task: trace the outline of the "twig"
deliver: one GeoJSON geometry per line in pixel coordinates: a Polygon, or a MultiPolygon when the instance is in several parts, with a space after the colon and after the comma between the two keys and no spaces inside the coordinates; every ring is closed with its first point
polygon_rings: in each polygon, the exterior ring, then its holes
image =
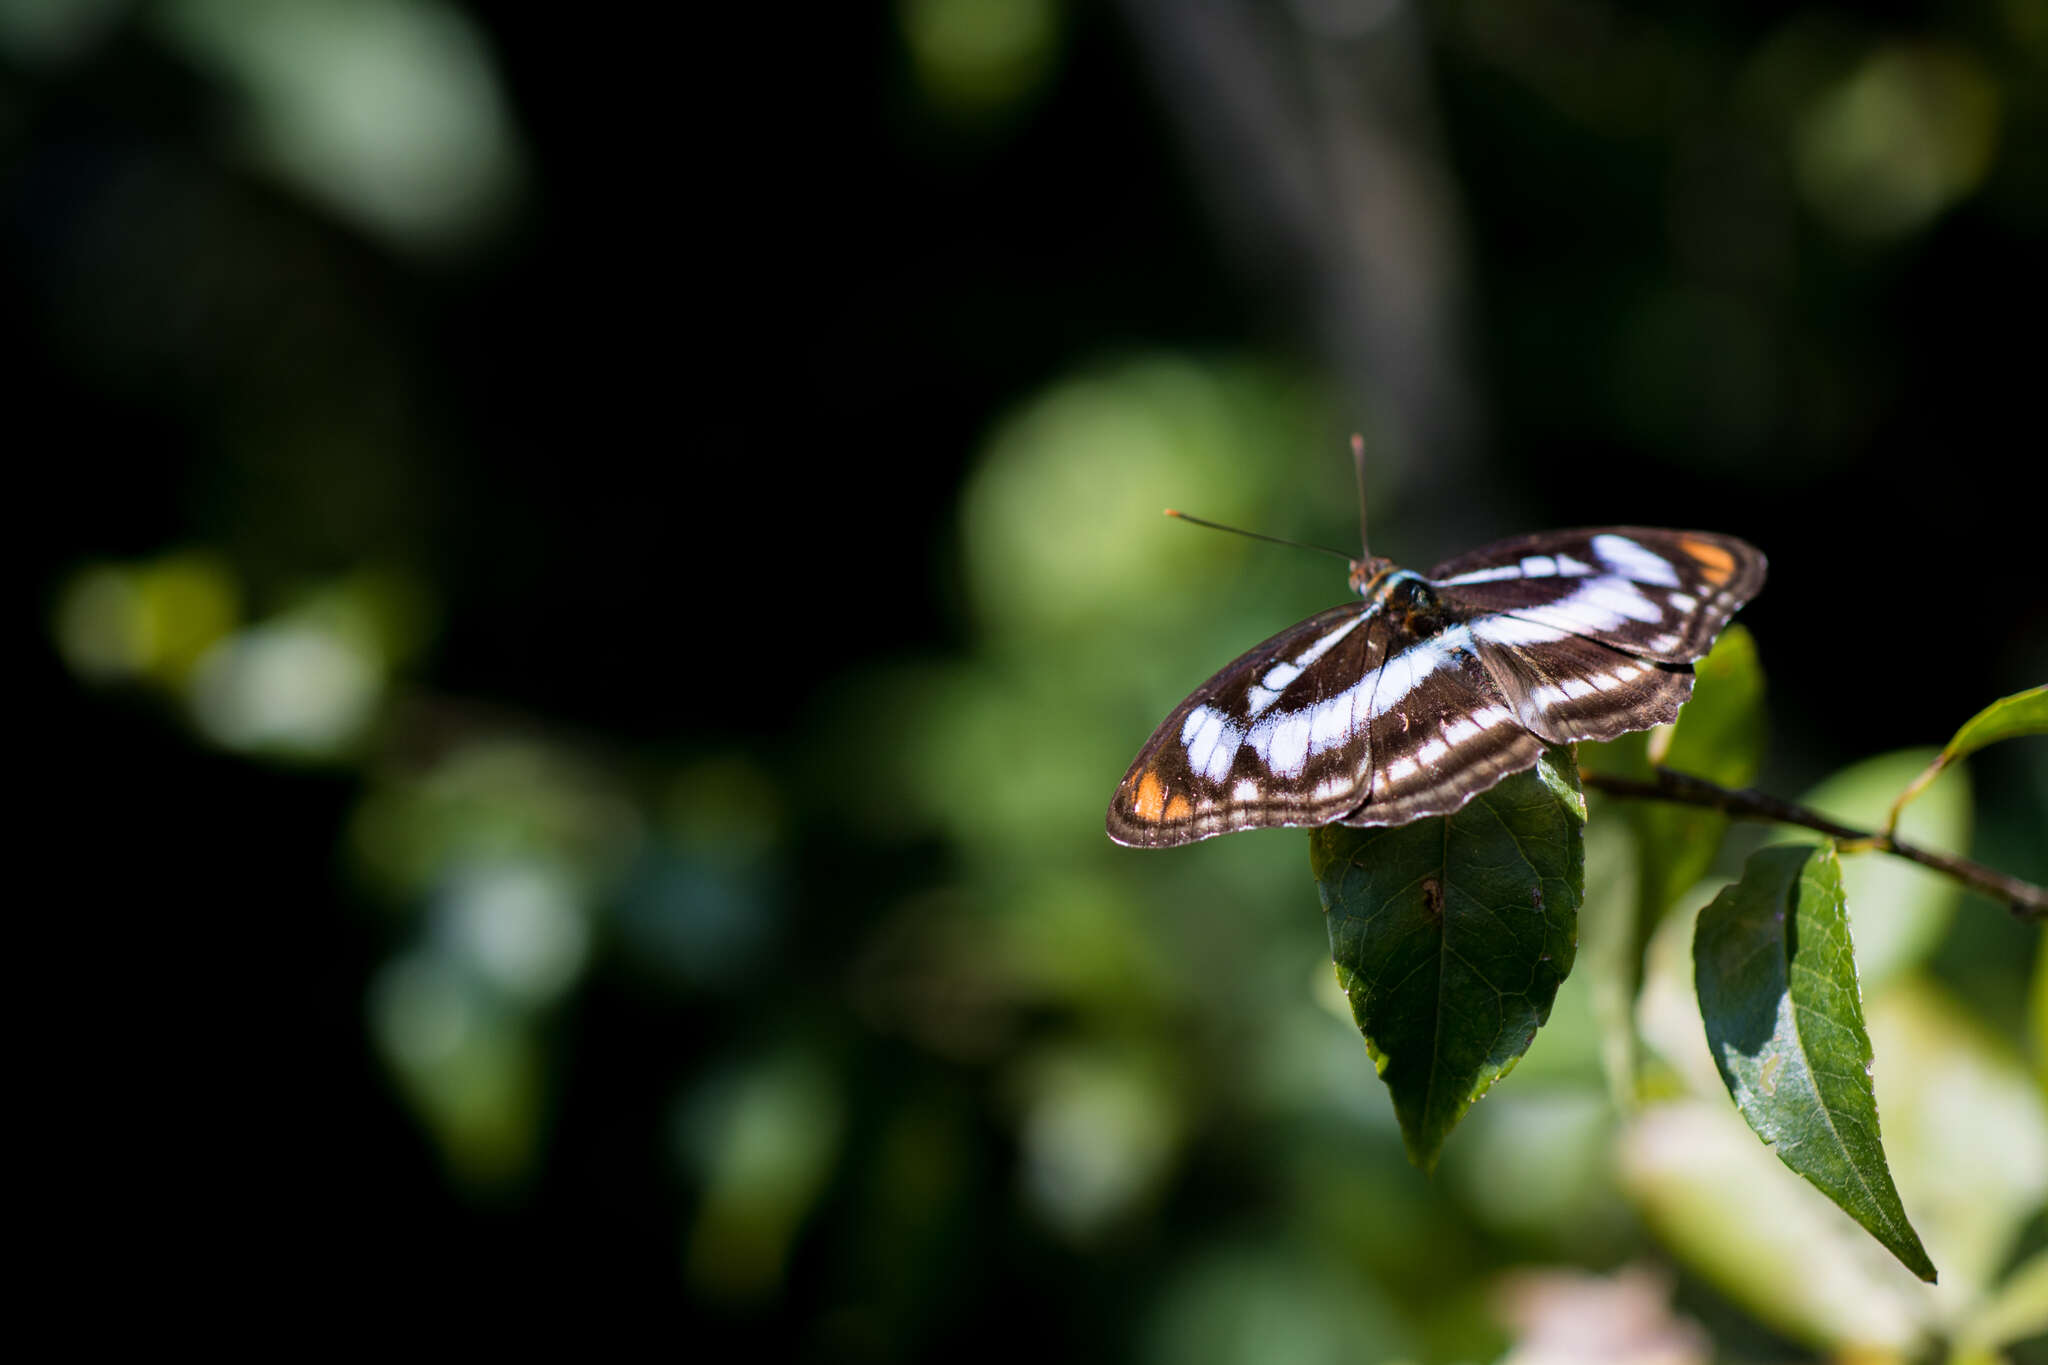
{"type": "Polygon", "coordinates": [[[1581,770],[1581,782],[1588,788],[1623,798],[1663,800],[1715,810],[1732,818],[1772,821],[1810,829],[1867,849],[1888,853],[1939,871],[1991,899],[2008,903],[2016,916],[2030,920],[2048,919],[2048,890],[1968,860],[1909,844],[1888,833],[1859,830],[1838,823],[1809,809],[1753,789],[1728,789],[1701,778],[1657,768],[1651,781],[1581,770]]]}

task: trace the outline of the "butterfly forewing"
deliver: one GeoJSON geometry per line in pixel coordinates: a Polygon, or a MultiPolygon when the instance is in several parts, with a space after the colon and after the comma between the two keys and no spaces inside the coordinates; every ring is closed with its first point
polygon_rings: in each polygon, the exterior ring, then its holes
{"type": "Polygon", "coordinates": [[[1387,623],[1368,602],[1329,609],[1251,649],[1223,669],[1177,707],[1142,749],[1115,793],[1108,815],[1108,832],[1120,843],[1149,847],[1171,846],[1250,827],[1329,824],[1364,800],[1369,763],[1367,736],[1371,691],[1385,653],[1387,623]]]}
{"type": "Polygon", "coordinates": [[[1374,765],[1365,802],[1341,821],[1353,825],[1397,825],[1428,816],[1448,813],[1508,775],[1534,765],[1544,745],[1524,728],[1484,662],[1469,622],[1451,624],[1434,635],[1414,642],[1382,666],[1375,690],[1369,743],[1374,765]]]}
{"type": "Polygon", "coordinates": [[[1467,609],[1504,614],[1531,625],[1587,638],[1648,659],[1681,664],[1702,656],[1734,613],[1761,585],[1766,566],[1764,556],[1743,541],[1716,533],[1632,527],[1612,527],[1537,534],[1494,544],[1439,565],[1429,578],[1445,599],[1467,609]]]}

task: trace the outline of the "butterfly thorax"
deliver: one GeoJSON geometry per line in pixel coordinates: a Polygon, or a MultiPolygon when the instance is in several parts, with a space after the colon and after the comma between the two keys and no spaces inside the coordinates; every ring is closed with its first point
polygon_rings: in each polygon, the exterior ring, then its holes
{"type": "Polygon", "coordinates": [[[1384,611],[1418,640],[1432,637],[1462,615],[1442,601],[1429,582],[1418,575],[1400,572],[1391,576],[1383,591],[1384,611]]]}
{"type": "Polygon", "coordinates": [[[1388,560],[1376,559],[1359,563],[1353,569],[1353,585],[1380,614],[1413,639],[1429,639],[1461,616],[1441,599],[1428,580],[1413,571],[1396,568],[1388,560]],[[1367,572],[1377,566],[1378,572],[1367,572]]]}

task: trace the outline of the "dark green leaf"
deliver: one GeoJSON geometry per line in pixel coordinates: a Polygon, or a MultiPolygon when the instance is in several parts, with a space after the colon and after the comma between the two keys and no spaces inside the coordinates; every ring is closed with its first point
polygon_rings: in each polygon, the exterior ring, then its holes
{"type": "Polygon", "coordinates": [[[1526,1051],[1572,964],[1584,869],[1584,804],[1571,751],[1552,748],[1534,770],[1510,777],[1453,814],[1391,829],[1321,828],[1312,837],[1312,864],[1327,915],[1333,958],[1356,1020],[1392,1097],[1412,1163],[1430,1170],[1458,1118],[1526,1051]]]}
{"type": "Polygon", "coordinates": [[[1882,1147],[1871,1079],[1872,1050],[1863,1017],[1837,855],[1832,845],[1766,847],[1749,858],[1740,881],[1724,890],[1700,915],[1694,941],[1696,983],[1708,1040],[1724,1083],[1746,1121],[1785,1164],[1833,1200],[1917,1275],[1931,1282],[1936,1272],[1902,1208],[1882,1147]]]}

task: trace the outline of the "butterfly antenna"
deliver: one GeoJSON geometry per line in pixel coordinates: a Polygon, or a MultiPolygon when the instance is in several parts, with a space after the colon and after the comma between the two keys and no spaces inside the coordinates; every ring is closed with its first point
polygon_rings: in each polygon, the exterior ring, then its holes
{"type": "Polygon", "coordinates": [[[1362,434],[1354,433],[1350,439],[1354,462],[1355,478],[1358,494],[1359,518],[1362,558],[1368,560],[1372,558],[1368,542],[1366,492],[1364,468],[1365,462],[1365,449],[1362,434]]]}
{"type": "Polygon", "coordinates": [[[1336,556],[1349,564],[1355,562],[1348,554],[1330,547],[1276,537],[1211,521],[1168,508],[1163,512],[1166,516],[1204,527],[1280,545],[1311,550],[1336,556]]]}

